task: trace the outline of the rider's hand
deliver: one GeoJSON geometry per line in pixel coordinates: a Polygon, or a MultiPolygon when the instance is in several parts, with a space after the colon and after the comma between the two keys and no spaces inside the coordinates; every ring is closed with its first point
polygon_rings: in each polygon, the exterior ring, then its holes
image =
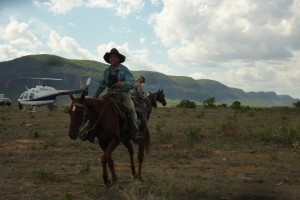
{"type": "Polygon", "coordinates": [[[116,88],[119,88],[123,86],[123,83],[121,82],[117,82],[115,85],[116,88]]]}

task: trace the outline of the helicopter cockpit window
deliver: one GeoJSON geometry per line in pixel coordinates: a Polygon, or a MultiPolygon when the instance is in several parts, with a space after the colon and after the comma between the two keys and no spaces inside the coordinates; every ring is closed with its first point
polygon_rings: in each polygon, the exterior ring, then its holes
{"type": "Polygon", "coordinates": [[[26,99],[27,99],[28,93],[25,93],[23,98],[26,99]]]}
{"type": "Polygon", "coordinates": [[[33,99],[34,97],[34,93],[30,93],[29,98],[29,99],[33,99]]]}

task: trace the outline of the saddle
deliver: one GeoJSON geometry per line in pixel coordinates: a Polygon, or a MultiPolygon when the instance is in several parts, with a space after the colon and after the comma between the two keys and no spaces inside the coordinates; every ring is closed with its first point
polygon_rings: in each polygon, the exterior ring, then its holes
{"type": "MultiPolygon", "coordinates": [[[[106,95],[102,96],[102,98],[107,99],[112,105],[116,114],[121,117],[124,121],[124,128],[123,135],[120,137],[123,139],[130,139],[128,138],[132,136],[129,134],[131,129],[129,113],[127,107],[124,106],[122,102],[123,102],[123,98],[122,94],[118,93],[107,93],[106,95]]],[[[145,112],[139,101],[137,101],[133,98],[132,98],[136,110],[138,123],[139,128],[141,131],[141,126],[145,124],[142,123],[145,121],[145,112]]]]}

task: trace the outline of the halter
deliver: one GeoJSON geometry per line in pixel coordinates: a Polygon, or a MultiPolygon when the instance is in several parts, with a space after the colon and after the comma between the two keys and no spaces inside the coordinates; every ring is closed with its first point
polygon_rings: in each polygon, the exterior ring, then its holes
{"type": "Polygon", "coordinates": [[[86,107],[82,104],[78,103],[72,103],[71,106],[76,106],[84,108],[86,107]]]}
{"type": "MultiPolygon", "coordinates": [[[[101,111],[97,120],[90,129],[86,130],[86,132],[88,132],[93,131],[100,120],[105,109],[109,102],[110,104],[110,102],[111,101],[107,100],[101,111]]],[[[86,117],[87,113],[86,115],[86,112],[84,112],[84,116],[82,122],[81,127],[87,122],[83,120],[86,118],[85,117],[87,118],[85,119],[89,119],[86,117]]],[[[84,108],[86,107],[82,104],[78,104],[74,103],[77,105],[81,107],[85,107],[84,108]]]]}
{"type": "MultiPolygon", "coordinates": [[[[83,104],[79,103],[72,103],[71,106],[79,107],[84,109],[83,118],[81,123],[81,127],[80,125],[81,128],[87,121],[87,119],[86,115],[87,115],[85,111],[85,106],[83,104]]],[[[71,110],[75,111],[75,108],[74,108],[71,110]]]]}

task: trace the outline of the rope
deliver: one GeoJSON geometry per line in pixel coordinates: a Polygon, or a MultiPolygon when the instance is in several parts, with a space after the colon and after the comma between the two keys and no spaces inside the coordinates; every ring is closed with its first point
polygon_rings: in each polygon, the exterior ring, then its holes
{"type": "Polygon", "coordinates": [[[103,109],[102,109],[100,114],[97,120],[90,129],[86,130],[86,132],[89,132],[94,130],[96,126],[99,122],[102,115],[106,107],[110,101],[109,100],[107,101],[106,102],[103,109]]]}

